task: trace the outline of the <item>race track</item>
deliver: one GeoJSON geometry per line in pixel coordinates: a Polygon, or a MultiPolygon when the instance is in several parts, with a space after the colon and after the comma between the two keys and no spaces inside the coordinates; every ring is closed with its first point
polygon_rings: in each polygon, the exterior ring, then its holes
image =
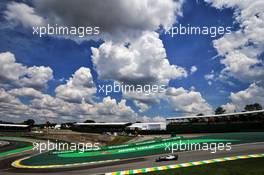
{"type": "MultiPolygon", "coordinates": [[[[101,147],[100,150],[94,151],[86,151],[82,153],[78,151],[53,151],[39,154],[35,151],[18,152],[10,156],[5,156],[0,159],[0,174],[26,174],[39,175],[44,173],[53,174],[103,174],[111,172],[145,168],[184,163],[225,157],[246,155],[255,154],[264,154],[264,132],[256,132],[254,133],[234,133],[212,134],[211,135],[189,138],[176,137],[164,139],[157,139],[129,144],[118,145],[101,147]],[[171,152],[165,149],[166,145],[180,142],[191,143],[232,143],[232,149],[230,150],[217,151],[216,153],[209,153],[213,150],[203,151],[189,151],[191,148],[186,148],[184,152],[179,152],[179,161],[155,162],[155,159],[161,155],[169,152],[171,152]]],[[[13,146],[19,142],[13,142],[13,146]]],[[[13,151],[18,149],[10,150],[8,151],[13,151]]]]}
{"type": "Polygon", "coordinates": [[[74,174],[82,175],[93,174],[103,174],[109,172],[141,168],[148,167],[158,166],[171,164],[182,163],[193,161],[205,160],[209,159],[240,155],[244,155],[260,153],[264,153],[264,145],[263,141],[258,143],[249,143],[237,145],[233,145],[231,151],[220,151],[214,154],[207,151],[192,151],[179,153],[179,161],[162,162],[156,163],[155,160],[158,156],[157,155],[141,157],[134,159],[130,159],[124,160],[117,162],[107,163],[103,163],[99,165],[93,165],[80,167],[70,168],[45,169],[17,169],[13,167],[8,164],[9,163],[17,159],[18,158],[12,158],[6,161],[5,167],[1,167],[0,173],[7,175],[16,175],[25,173],[33,175],[39,175],[44,173],[53,174],[71,175],[74,174]]]}

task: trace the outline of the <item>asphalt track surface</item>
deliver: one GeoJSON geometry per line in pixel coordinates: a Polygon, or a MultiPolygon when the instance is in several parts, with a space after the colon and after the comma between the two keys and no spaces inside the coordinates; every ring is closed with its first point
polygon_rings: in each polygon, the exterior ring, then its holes
{"type": "Polygon", "coordinates": [[[22,141],[6,140],[2,140],[0,141],[7,142],[8,142],[8,144],[0,147],[0,161],[4,159],[8,156],[10,156],[14,154],[21,155],[23,151],[27,151],[31,149],[31,143],[29,142],[22,141]]]}
{"type": "Polygon", "coordinates": [[[9,145],[10,143],[6,141],[0,141],[0,149],[5,146],[9,145]]]}
{"type": "Polygon", "coordinates": [[[132,159],[124,160],[116,162],[98,164],[94,165],[90,165],[81,167],[69,168],[44,169],[19,169],[15,168],[10,165],[10,163],[24,156],[12,157],[8,158],[1,162],[0,167],[0,174],[9,175],[29,174],[32,175],[48,174],[53,175],[57,174],[62,175],[71,175],[76,174],[76,175],[99,174],[103,174],[109,172],[141,168],[148,167],[167,165],[195,161],[211,159],[224,157],[242,155],[255,154],[260,153],[264,153],[264,142],[260,142],[256,143],[250,143],[237,145],[233,145],[231,151],[219,151],[213,154],[207,151],[191,151],[179,153],[179,161],[159,162],[155,162],[155,159],[159,156],[157,155],[148,156],[132,159]]]}
{"type": "Polygon", "coordinates": [[[20,145],[20,143],[18,142],[13,141],[9,141],[9,144],[5,145],[0,147],[0,153],[11,150],[13,150],[19,147],[20,145]]]}
{"type": "MultiPolygon", "coordinates": [[[[213,143],[208,146],[212,149],[211,147],[217,143],[222,143],[222,149],[223,147],[223,143],[227,143],[238,144],[245,143],[264,142],[264,132],[255,132],[253,133],[235,133],[213,134],[205,136],[186,139],[187,138],[182,138],[176,137],[164,139],[158,139],[130,144],[110,146],[106,147],[101,147],[100,150],[80,152],[76,151],[71,152],[63,152],[58,151],[46,153],[39,154],[22,160],[17,160],[13,165],[19,168],[61,168],[66,167],[68,168],[74,166],[97,164],[100,163],[97,161],[107,161],[119,159],[126,159],[146,156],[153,155],[164,154],[170,152],[168,149],[169,145],[175,144],[180,145],[184,144],[189,146],[183,148],[188,150],[195,147],[190,146],[191,144],[204,143],[213,143]]],[[[229,149],[227,145],[225,149],[229,149]]]]}

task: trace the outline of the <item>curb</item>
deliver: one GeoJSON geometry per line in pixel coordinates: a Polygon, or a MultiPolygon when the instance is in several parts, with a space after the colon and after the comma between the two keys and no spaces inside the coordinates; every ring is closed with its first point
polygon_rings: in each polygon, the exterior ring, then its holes
{"type": "Polygon", "coordinates": [[[187,167],[202,165],[207,164],[221,162],[236,160],[242,159],[257,158],[264,157],[264,154],[252,154],[250,155],[244,155],[238,156],[226,157],[214,159],[199,161],[183,163],[179,164],[169,165],[154,167],[145,168],[139,169],[130,170],[120,171],[115,172],[105,173],[105,175],[125,175],[134,174],[151,172],[165,170],[180,168],[187,167]]]}
{"type": "Polygon", "coordinates": [[[20,159],[13,162],[11,165],[16,168],[20,168],[33,169],[37,169],[54,168],[59,168],[72,167],[77,166],[88,165],[100,163],[105,163],[119,161],[119,159],[110,160],[100,161],[91,162],[77,163],[70,164],[52,165],[44,165],[38,166],[32,165],[34,166],[29,165],[25,165],[21,164],[21,160],[22,161],[29,158],[31,157],[26,157],[21,159],[20,159]]]}

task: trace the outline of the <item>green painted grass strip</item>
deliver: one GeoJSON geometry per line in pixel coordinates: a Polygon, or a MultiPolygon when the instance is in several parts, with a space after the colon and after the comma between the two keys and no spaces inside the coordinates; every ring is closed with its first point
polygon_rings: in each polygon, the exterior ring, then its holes
{"type": "Polygon", "coordinates": [[[30,150],[34,147],[33,146],[30,146],[26,147],[20,148],[13,150],[8,151],[1,153],[0,152],[0,157],[1,157],[13,154],[18,153],[24,151],[30,150]]]}

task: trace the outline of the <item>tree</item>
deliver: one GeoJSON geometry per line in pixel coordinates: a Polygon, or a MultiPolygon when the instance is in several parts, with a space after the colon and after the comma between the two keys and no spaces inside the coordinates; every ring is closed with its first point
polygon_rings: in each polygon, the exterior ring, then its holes
{"type": "Polygon", "coordinates": [[[198,116],[204,116],[204,114],[203,113],[199,113],[199,114],[196,115],[198,116]]]}
{"type": "Polygon", "coordinates": [[[216,108],[215,113],[216,115],[220,114],[224,114],[226,110],[221,107],[217,107],[219,108],[216,108]]]}
{"type": "Polygon", "coordinates": [[[35,122],[33,119],[29,119],[23,122],[23,123],[27,125],[32,126],[36,123],[35,122]]]}
{"type": "Polygon", "coordinates": [[[259,103],[255,103],[254,105],[253,103],[255,110],[262,110],[263,108],[262,107],[259,103]]]}
{"type": "Polygon", "coordinates": [[[45,125],[47,127],[49,127],[51,124],[48,120],[45,125]]]}
{"type": "Polygon", "coordinates": [[[85,120],[84,123],[95,123],[95,121],[93,120],[85,120]]]}
{"type": "Polygon", "coordinates": [[[244,107],[245,111],[249,111],[262,110],[262,106],[258,103],[253,103],[255,104],[249,104],[244,107]]]}

